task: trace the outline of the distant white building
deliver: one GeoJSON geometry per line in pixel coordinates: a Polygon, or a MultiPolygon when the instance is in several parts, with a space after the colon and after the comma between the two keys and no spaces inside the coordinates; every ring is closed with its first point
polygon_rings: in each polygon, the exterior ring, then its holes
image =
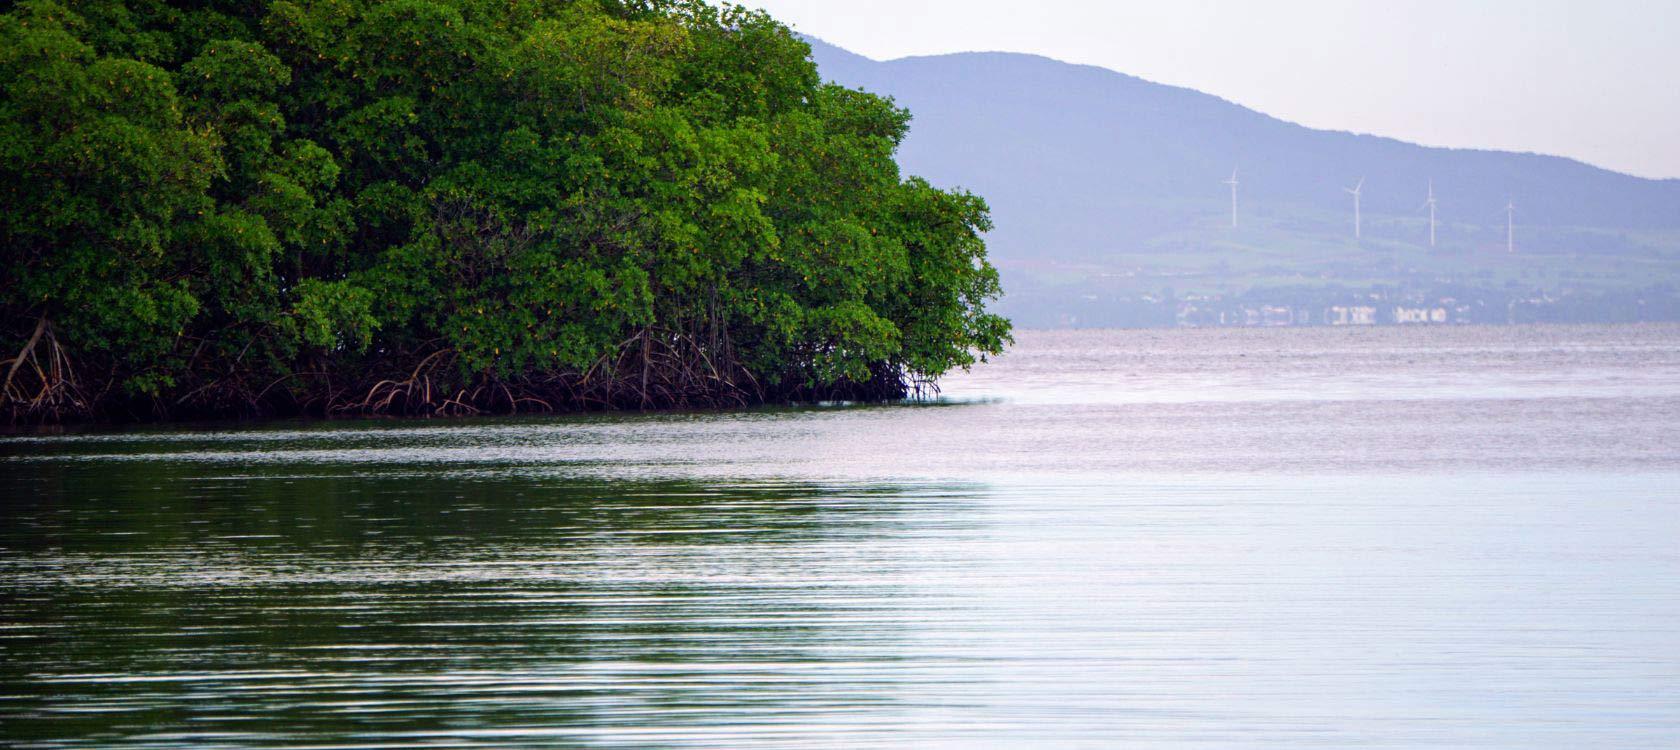
{"type": "Polygon", "coordinates": [[[1396,307],[1394,311],[1394,322],[1401,325],[1414,324],[1442,324],[1448,321],[1448,311],[1443,307],[1429,308],[1418,308],[1396,307]]]}
{"type": "Polygon", "coordinates": [[[1285,306],[1264,305],[1260,309],[1261,324],[1268,327],[1279,327],[1292,325],[1295,321],[1295,317],[1291,307],[1285,306]]]}
{"type": "Polygon", "coordinates": [[[1325,323],[1334,326],[1370,326],[1376,324],[1376,308],[1371,306],[1332,306],[1325,311],[1325,323]]]}

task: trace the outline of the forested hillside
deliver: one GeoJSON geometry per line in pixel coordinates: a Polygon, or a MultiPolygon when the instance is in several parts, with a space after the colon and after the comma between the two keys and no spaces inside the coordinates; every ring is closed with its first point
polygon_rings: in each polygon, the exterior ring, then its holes
{"type": "Polygon", "coordinates": [[[12,420],[353,413],[425,414],[731,405],[787,398],[888,398],[1003,346],[1009,325],[983,308],[1000,290],[980,236],[990,225],[983,200],[901,176],[893,158],[910,116],[882,98],[821,83],[806,43],[763,14],[697,2],[422,0],[171,4],[149,0],[9,3],[0,19],[0,392],[12,420]]]}

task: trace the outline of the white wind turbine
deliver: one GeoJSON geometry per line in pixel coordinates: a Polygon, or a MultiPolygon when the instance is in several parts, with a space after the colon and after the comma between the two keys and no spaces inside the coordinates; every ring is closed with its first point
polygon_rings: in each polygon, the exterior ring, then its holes
{"type": "Polygon", "coordinates": [[[1364,179],[1362,176],[1354,188],[1344,188],[1344,191],[1352,195],[1354,199],[1355,217],[1355,232],[1356,240],[1361,239],[1361,222],[1360,201],[1364,179]]]}
{"type": "Polygon", "coordinates": [[[1428,195],[1425,204],[1429,211],[1430,243],[1431,248],[1436,247],[1436,234],[1437,224],[1436,213],[1437,203],[1436,198],[1433,192],[1433,184],[1431,179],[1428,186],[1428,195]]]}
{"type": "Polygon", "coordinates": [[[1232,228],[1237,228],[1237,194],[1238,186],[1237,171],[1234,167],[1231,177],[1223,183],[1230,186],[1231,191],[1232,209],[1232,215],[1231,224],[1232,228]]]}

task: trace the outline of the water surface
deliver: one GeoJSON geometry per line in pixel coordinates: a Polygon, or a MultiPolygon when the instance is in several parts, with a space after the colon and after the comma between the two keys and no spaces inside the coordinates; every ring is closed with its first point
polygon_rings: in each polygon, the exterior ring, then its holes
{"type": "Polygon", "coordinates": [[[26,747],[501,747],[513,745],[649,746],[1672,747],[1680,743],[1680,402],[1680,327],[1616,327],[1025,333],[1013,353],[948,383],[941,404],[475,421],[291,424],[90,433],[0,440],[0,743],[26,747]]]}

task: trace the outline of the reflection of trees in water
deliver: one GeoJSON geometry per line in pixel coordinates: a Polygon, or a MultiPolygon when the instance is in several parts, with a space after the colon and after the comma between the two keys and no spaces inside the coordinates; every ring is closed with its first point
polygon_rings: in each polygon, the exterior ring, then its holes
{"type": "Polygon", "coordinates": [[[99,462],[34,463],[0,481],[9,495],[22,496],[0,536],[4,621],[23,637],[6,642],[6,680],[22,697],[0,702],[12,738],[75,739],[102,745],[156,731],[234,732],[230,737],[319,740],[393,731],[446,732],[468,728],[693,726],[853,717],[891,710],[891,662],[903,651],[904,597],[924,561],[903,558],[906,532],[973,500],[965,488],[778,483],[578,481],[516,473],[440,474],[389,467],[316,467],[99,462]],[[115,713],[52,713],[95,708],[115,713]]]}

